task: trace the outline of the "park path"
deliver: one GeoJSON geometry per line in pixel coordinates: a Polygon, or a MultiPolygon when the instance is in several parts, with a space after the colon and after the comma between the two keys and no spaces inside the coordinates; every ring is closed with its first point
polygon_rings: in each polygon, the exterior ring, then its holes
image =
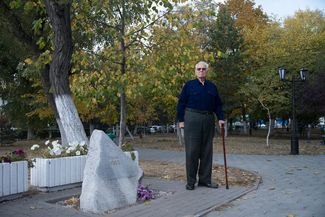
{"type": "MultiPolygon", "coordinates": [[[[288,155],[228,155],[227,160],[228,166],[236,167],[256,172],[261,175],[263,180],[258,189],[234,201],[228,206],[219,211],[210,212],[206,217],[286,217],[292,215],[295,217],[325,217],[325,155],[300,155],[296,156],[288,155]]],[[[140,154],[144,159],[159,160],[166,160],[184,163],[184,152],[175,152],[156,150],[140,150],[140,154]]],[[[219,164],[223,164],[223,156],[220,154],[214,154],[214,160],[219,164]]]]}

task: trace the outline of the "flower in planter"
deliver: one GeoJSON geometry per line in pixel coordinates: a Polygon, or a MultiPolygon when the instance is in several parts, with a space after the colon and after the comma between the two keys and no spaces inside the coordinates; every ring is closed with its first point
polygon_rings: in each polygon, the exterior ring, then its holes
{"type": "Polygon", "coordinates": [[[0,163],[11,163],[17,161],[27,161],[28,163],[28,167],[33,167],[33,162],[27,158],[26,153],[21,149],[17,149],[10,153],[5,154],[5,155],[0,157],[0,163]]]}
{"type": "Polygon", "coordinates": [[[43,157],[48,158],[72,156],[86,155],[88,151],[88,148],[85,142],[79,142],[81,143],[75,142],[69,143],[68,146],[62,146],[59,142],[58,140],[52,141],[48,140],[44,143],[46,144],[47,148],[40,150],[40,146],[36,144],[34,144],[31,148],[32,151],[37,151],[40,153],[37,153],[43,157]]]}
{"type": "Polygon", "coordinates": [[[33,151],[39,148],[40,146],[38,144],[34,144],[31,148],[32,152],[33,151]]]}

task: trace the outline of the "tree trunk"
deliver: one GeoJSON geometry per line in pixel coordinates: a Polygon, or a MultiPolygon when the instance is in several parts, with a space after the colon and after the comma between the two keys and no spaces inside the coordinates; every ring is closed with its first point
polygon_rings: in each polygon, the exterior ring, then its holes
{"type": "Polygon", "coordinates": [[[311,137],[311,126],[312,125],[308,124],[307,138],[307,142],[310,143],[311,137]]]}
{"type": "Polygon", "coordinates": [[[95,128],[95,124],[91,121],[89,123],[89,135],[92,135],[92,131],[93,132],[95,128]]]}
{"type": "Polygon", "coordinates": [[[275,119],[273,119],[275,118],[271,119],[271,121],[269,125],[270,125],[270,135],[274,135],[275,125],[275,119]]]}
{"type": "Polygon", "coordinates": [[[134,130],[133,131],[133,135],[137,135],[138,129],[138,124],[136,124],[134,130]]]}
{"type": "MultiPolygon", "coordinates": [[[[65,131],[60,119],[59,114],[57,119],[56,117],[56,121],[58,125],[61,137],[61,144],[63,145],[67,145],[68,143],[68,142],[65,131]]],[[[53,99],[54,101],[54,96],[53,99]]]]}
{"type": "Polygon", "coordinates": [[[129,126],[126,126],[126,130],[131,138],[133,141],[134,139],[134,138],[128,127],[129,126]]]}
{"type": "Polygon", "coordinates": [[[125,138],[126,126],[126,97],[124,91],[121,93],[120,100],[120,120],[119,135],[119,139],[118,144],[120,148],[124,142],[125,138]]]}
{"type": "Polygon", "coordinates": [[[253,122],[254,121],[250,120],[249,125],[249,134],[251,137],[252,134],[253,122]]]}
{"type": "MultiPolygon", "coordinates": [[[[126,99],[125,88],[123,87],[121,88],[120,97],[120,130],[118,144],[120,148],[124,142],[126,129],[126,99]]],[[[122,53],[122,57],[120,65],[121,65],[121,73],[123,76],[126,72],[126,49],[124,37],[125,37],[125,14],[125,4],[124,0],[122,0],[122,8],[121,17],[120,46],[122,53]]]]}
{"type": "Polygon", "coordinates": [[[51,128],[49,126],[48,129],[48,139],[51,140],[53,136],[53,133],[51,128]]]}
{"type": "Polygon", "coordinates": [[[53,59],[50,65],[49,76],[50,74],[51,89],[53,93],[54,100],[61,123],[68,143],[85,141],[88,145],[88,138],[87,138],[76,108],[71,95],[69,83],[69,74],[71,70],[72,42],[71,30],[70,13],[71,1],[65,1],[45,0],[45,5],[54,33],[54,50],[53,59]]]}
{"type": "Polygon", "coordinates": [[[266,146],[269,147],[269,139],[271,128],[272,119],[271,118],[271,114],[269,108],[266,107],[262,101],[263,100],[258,99],[258,100],[264,109],[266,109],[268,113],[269,122],[268,131],[266,139],[266,146]]]}
{"type": "Polygon", "coordinates": [[[67,140],[64,129],[62,125],[58,111],[56,107],[54,97],[50,90],[51,85],[49,73],[49,65],[46,65],[40,72],[40,76],[43,88],[44,91],[47,97],[48,102],[53,112],[59,129],[61,137],[61,144],[65,145],[67,144],[67,140]]]}
{"type": "Polygon", "coordinates": [[[246,111],[244,103],[242,106],[242,110],[243,122],[243,133],[246,134],[248,133],[247,128],[246,112],[246,111]]]}
{"type": "Polygon", "coordinates": [[[32,128],[33,127],[28,124],[27,136],[27,140],[32,140],[34,137],[34,129],[32,128]]]}

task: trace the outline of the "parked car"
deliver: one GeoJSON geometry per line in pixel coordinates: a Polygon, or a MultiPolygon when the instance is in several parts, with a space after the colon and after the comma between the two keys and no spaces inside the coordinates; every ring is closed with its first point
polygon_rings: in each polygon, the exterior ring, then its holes
{"type": "Polygon", "coordinates": [[[267,127],[266,124],[262,123],[261,125],[260,123],[260,128],[266,128],[267,127]]]}
{"type": "Polygon", "coordinates": [[[152,126],[153,127],[149,127],[149,132],[152,133],[156,133],[157,132],[157,128],[152,126]]]}
{"type": "Polygon", "coordinates": [[[153,126],[149,127],[149,132],[152,133],[162,132],[162,128],[163,130],[162,126],[158,125],[151,125],[153,126]]]}

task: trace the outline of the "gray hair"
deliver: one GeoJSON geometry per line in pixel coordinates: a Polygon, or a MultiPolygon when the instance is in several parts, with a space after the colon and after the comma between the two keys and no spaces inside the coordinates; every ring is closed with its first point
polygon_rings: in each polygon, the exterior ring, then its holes
{"type": "Polygon", "coordinates": [[[204,64],[205,65],[207,70],[208,70],[209,65],[207,65],[209,64],[204,61],[202,61],[198,62],[195,66],[195,69],[197,69],[197,68],[200,64],[204,64]]]}

